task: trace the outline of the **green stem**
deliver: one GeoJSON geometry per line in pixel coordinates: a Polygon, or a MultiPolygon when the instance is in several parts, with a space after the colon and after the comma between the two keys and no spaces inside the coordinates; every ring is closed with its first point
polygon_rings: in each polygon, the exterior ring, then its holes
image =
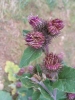
{"type": "Polygon", "coordinates": [[[39,82],[38,80],[33,77],[32,76],[31,80],[40,85],[51,97],[55,100],[53,95],[48,89],[42,81],[39,82]]]}
{"type": "Polygon", "coordinates": [[[54,99],[55,100],[56,100],[57,93],[57,89],[54,89],[53,93],[54,99]]]}

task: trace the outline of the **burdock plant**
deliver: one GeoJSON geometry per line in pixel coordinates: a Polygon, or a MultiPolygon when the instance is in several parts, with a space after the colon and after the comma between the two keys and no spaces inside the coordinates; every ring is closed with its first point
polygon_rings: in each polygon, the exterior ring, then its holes
{"type": "MultiPolygon", "coordinates": [[[[14,69],[11,75],[11,73],[10,70],[8,70],[10,67],[11,64],[6,65],[6,71],[8,73],[9,77],[12,75],[16,78],[15,79],[14,81],[12,80],[15,87],[16,91],[13,96],[13,98],[16,93],[18,94],[14,100],[75,100],[75,68],[70,67],[64,64],[63,55],[61,54],[56,54],[52,52],[50,52],[49,47],[49,46],[51,43],[53,38],[57,37],[61,32],[61,31],[64,27],[64,22],[60,19],[56,18],[58,19],[45,20],[36,16],[31,15],[31,16],[28,17],[29,24],[32,26],[32,30],[31,31],[25,30],[23,30],[23,33],[25,41],[26,41],[25,44],[29,46],[25,49],[25,50],[20,62],[19,66],[17,67],[19,68],[18,71],[14,72],[14,69]],[[37,59],[38,57],[38,63],[34,65],[30,65],[32,64],[31,62],[37,59]],[[42,52],[44,55],[44,57],[41,57],[42,52]],[[42,60],[42,63],[39,59],[40,56],[42,60]],[[7,67],[8,65],[9,67],[7,67]]],[[[15,66],[12,68],[15,68],[16,64],[15,66]]],[[[12,87],[12,85],[9,86],[12,87]]],[[[17,70],[17,68],[15,69],[17,70]]]]}

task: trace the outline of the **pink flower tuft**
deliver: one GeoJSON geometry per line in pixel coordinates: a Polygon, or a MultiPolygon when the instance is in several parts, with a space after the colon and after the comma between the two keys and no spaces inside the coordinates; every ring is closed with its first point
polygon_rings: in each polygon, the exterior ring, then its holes
{"type": "Polygon", "coordinates": [[[45,37],[44,36],[41,32],[33,32],[28,34],[27,34],[25,39],[28,45],[34,48],[38,49],[42,47],[45,41],[45,37]]]}
{"type": "Polygon", "coordinates": [[[67,93],[67,96],[68,100],[75,100],[75,94],[73,93],[67,93]]]}
{"type": "Polygon", "coordinates": [[[62,20],[58,19],[55,19],[48,22],[48,31],[49,31],[51,35],[56,35],[60,33],[60,30],[64,28],[64,25],[62,20]]]}
{"type": "Polygon", "coordinates": [[[35,28],[38,24],[42,23],[42,20],[37,16],[30,15],[28,18],[29,20],[30,25],[35,28]]]}
{"type": "Polygon", "coordinates": [[[51,71],[58,71],[61,67],[61,65],[60,58],[56,55],[52,53],[51,53],[47,55],[46,56],[44,60],[44,64],[47,69],[51,71]]]}

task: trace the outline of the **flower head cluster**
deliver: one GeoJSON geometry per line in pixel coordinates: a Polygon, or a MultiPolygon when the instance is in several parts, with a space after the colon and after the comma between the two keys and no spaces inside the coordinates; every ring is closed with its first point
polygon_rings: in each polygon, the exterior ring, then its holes
{"type": "Polygon", "coordinates": [[[58,71],[62,66],[61,67],[60,57],[59,59],[58,55],[51,53],[47,55],[46,56],[44,60],[44,66],[50,71],[58,71]]]}
{"type": "Polygon", "coordinates": [[[49,44],[53,36],[55,36],[59,34],[61,29],[63,29],[64,25],[62,20],[58,19],[56,19],[48,21],[42,19],[37,16],[30,15],[28,19],[29,19],[29,24],[32,26],[33,30],[33,31],[27,34],[25,39],[28,45],[36,49],[38,49],[42,47],[44,46],[42,45],[46,46],[44,45],[49,44]]]}
{"type": "Polygon", "coordinates": [[[63,21],[57,18],[58,19],[55,19],[47,21],[44,20],[39,18],[38,16],[29,16],[29,22],[31,26],[35,29],[39,31],[41,31],[45,33],[46,31],[46,34],[53,35],[57,35],[61,32],[59,31],[64,28],[64,24],[63,21]]]}
{"type": "Polygon", "coordinates": [[[67,96],[68,100],[75,100],[75,94],[73,93],[67,93],[67,96]]]}

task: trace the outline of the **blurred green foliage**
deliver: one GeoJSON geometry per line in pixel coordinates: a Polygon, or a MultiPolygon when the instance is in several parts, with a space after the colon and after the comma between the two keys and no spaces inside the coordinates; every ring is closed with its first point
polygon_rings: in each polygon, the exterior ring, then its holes
{"type": "Polygon", "coordinates": [[[55,6],[56,8],[57,6],[58,1],[56,0],[46,0],[47,3],[51,10],[54,10],[55,6]]]}

